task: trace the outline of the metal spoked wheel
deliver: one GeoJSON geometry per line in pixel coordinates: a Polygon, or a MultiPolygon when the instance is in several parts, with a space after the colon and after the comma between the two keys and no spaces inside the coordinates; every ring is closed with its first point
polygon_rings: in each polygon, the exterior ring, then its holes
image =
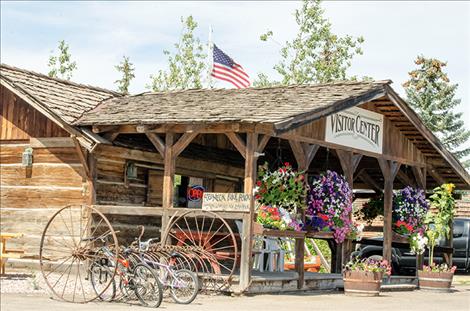
{"type": "Polygon", "coordinates": [[[91,264],[89,277],[96,294],[98,295],[100,300],[105,301],[112,301],[116,296],[116,282],[109,268],[100,265],[96,263],[91,264]],[[112,281],[110,285],[108,283],[110,278],[112,281]]]}
{"type": "Polygon", "coordinates": [[[47,224],[42,235],[40,246],[40,265],[43,276],[48,287],[57,298],[68,302],[83,303],[107,296],[105,293],[114,281],[114,276],[116,272],[118,253],[118,241],[115,233],[111,225],[105,216],[94,208],[87,206],[66,206],[55,213],[47,224]],[[94,279],[99,286],[94,287],[91,279],[93,266],[97,273],[96,263],[105,261],[106,273],[99,275],[100,279],[94,279]],[[102,244],[99,237],[107,235],[107,247],[113,252],[106,255],[99,251],[102,244]]]}
{"type": "Polygon", "coordinates": [[[135,289],[135,293],[140,302],[145,306],[152,307],[156,308],[160,306],[163,298],[163,289],[162,285],[154,271],[145,265],[141,264],[137,264],[134,268],[133,273],[134,275],[132,280],[134,284],[135,289]]]}
{"type": "Polygon", "coordinates": [[[192,210],[172,218],[162,238],[162,245],[177,245],[179,250],[183,250],[186,257],[196,264],[196,267],[192,270],[197,273],[202,282],[201,283],[203,289],[219,291],[226,289],[229,285],[237,265],[238,257],[238,249],[236,237],[230,225],[221,217],[216,213],[208,211],[196,211],[192,210]]]}
{"type": "Polygon", "coordinates": [[[183,304],[190,304],[196,298],[199,289],[198,280],[197,276],[191,271],[184,269],[175,271],[175,278],[171,279],[170,290],[170,294],[173,299],[176,303],[183,304]]]}

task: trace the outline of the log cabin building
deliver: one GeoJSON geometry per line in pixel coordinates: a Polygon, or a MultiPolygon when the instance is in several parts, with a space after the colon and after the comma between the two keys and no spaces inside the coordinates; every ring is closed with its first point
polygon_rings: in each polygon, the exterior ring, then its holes
{"type": "MultiPolygon", "coordinates": [[[[198,203],[188,199],[188,189],[198,185],[210,192],[253,192],[257,166],[265,162],[275,164],[287,161],[312,176],[328,169],[342,172],[358,194],[383,192],[385,196],[384,239],[384,258],[391,258],[391,205],[392,191],[409,185],[430,189],[445,182],[452,182],[460,189],[470,189],[470,177],[460,163],[423,124],[418,117],[390,86],[391,81],[347,82],[269,88],[190,90],[123,96],[114,92],[50,78],[42,75],[3,65],[1,69],[2,104],[1,156],[0,160],[2,172],[1,190],[2,230],[21,231],[27,234],[22,242],[33,257],[41,228],[51,211],[68,204],[91,204],[108,216],[114,226],[125,237],[134,238],[136,224],[145,224],[149,236],[156,236],[164,229],[171,215],[183,209],[199,208],[198,203]],[[33,149],[33,161],[31,166],[22,165],[22,155],[29,146],[33,149]]],[[[251,240],[254,233],[253,218],[255,212],[253,199],[248,213],[224,213],[224,218],[243,220],[239,287],[242,292],[251,285],[251,240]]],[[[304,287],[303,261],[299,259],[296,265],[298,273],[295,280],[300,288],[304,287]]],[[[341,268],[341,256],[346,257],[349,251],[337,252],[336,271],[341,268]]],[[[299,257],[303,258],[303,237],[297,237],[299,257]]]]}
{"type": "Polygon", "coordinates": [[[0,180],[1,232],[24,233],[23,238],[13,239],[8,244],[17,249],[24,249],[26,258],[37,258],[40,238],[45,225],[54,210],[69,204],[88,204],[90,197],[90,188],[79,150],[88,148],[100,137],[96,135],[88,134],[71,125],[84,112],[95,107],[101,100],[120,95],[116,92],[48,77],[44,75],[2,64],[0,68],[1,97],[0,108],[1,113],[0,120],[1,127],[0,140],[0,180]],[[23,153],[32,153],[31,164],[23,163],[23,153]]]}

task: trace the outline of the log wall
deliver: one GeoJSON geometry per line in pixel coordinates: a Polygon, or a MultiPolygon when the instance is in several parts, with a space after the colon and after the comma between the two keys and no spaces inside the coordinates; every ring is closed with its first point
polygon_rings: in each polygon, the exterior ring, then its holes
{"type": "Polygon", "coordinates": [[[24,233],[22,238],[9,240],[8,244],[10,248],[24,248],[27,257],[37,257],[41,234],[48,220],[56,210],[67,205],[80,205],[86,203],[89,191],[84,176],[84,170],[69,134],[46,117],[10,92],[2,87],[0,115],[1,124],[0,149],[0,204],[2,232],[24,233]],[[33,147],[33,166],[28,168],[22,165],[22,154],[27,147],[33,147]]]}

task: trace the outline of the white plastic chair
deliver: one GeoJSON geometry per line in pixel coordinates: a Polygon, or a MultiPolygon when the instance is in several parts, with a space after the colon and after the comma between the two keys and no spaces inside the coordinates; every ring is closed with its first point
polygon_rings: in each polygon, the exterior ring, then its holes
{"type": "MultiPolygon", "coordinates": [[[[253,236],[254,243],[252,251],[254,257],[253,260],[253,269],[264,272],[265,264],[265,255],[267,254],[268,259],[267,264],[267,268],[269,272],[277,271],[284,272],[284,261],[285,251],[281,248],[280,239],[271,237],[253,236]]],[[[239,220],[234,221],[241,236],[243,232],[243,222],[239,220]]]]}
{"type": "Polygon", "coordinates": [[[268,255],[268,271],[272,272],[275,271],[284,272],[284,263],[285,251],[282,249],[280,241],[278,238],[270,237],[264,237],[265,247],[265,251],[268,255]]]}

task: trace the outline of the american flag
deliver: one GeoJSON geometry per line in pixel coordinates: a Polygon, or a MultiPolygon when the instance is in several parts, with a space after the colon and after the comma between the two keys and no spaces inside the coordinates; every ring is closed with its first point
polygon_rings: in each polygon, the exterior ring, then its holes
{"type": "Polygon", "coordinates": [[[233,59],[231,58],[222,51],[214,44],[213,49],[213,65],[211,75],[212,76],[218,79],[226,81],[233,84],[236,88],[246,88],[250,86],[249,76],[240,65],[233,61],[233,59]]]}

